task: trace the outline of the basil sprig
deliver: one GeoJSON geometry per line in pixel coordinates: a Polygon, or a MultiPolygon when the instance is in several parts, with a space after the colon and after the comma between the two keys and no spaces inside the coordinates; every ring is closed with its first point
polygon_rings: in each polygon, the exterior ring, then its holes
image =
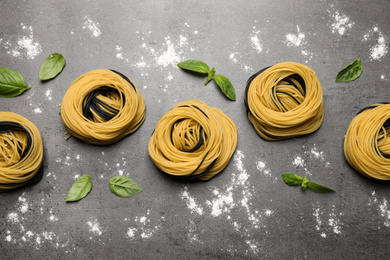
{"type": "Polygon", "coordinates": [[[182,69],[198,73],[207,75],[207,79],[205,83],[204,84],[205,86],[213,79],[220,88],[227,98],[234,101],[236,100],[236,97],[235,90],[232,84],[228,78],[224,76],[219,74],[215,75],[215,67],[210,70],[209,66],[205,63],[199,60],[187,60],[177,64],[178,67],[182,69]]]}
{"type": "Polygon", "coordinates": [[[359,56],[357,60],[354,61],[349,64],[343,69],[340,71],[336,77],[336,82],[349,82],[354,80],[358,78],[361,74],[363,70],[362,67],[360,56],[359,56]]]}
{"type": "Polygon", "coordinates": [[[139,193],[143,190],[137,182],[130,178],[125,176],[115,176],[110,179],[110,190],[116,195],[120,197],[130,197],[139,193]]]}
{"type": "Polygon", "coordinates": [[[26,90],[32,88],[27,86],[23,77],[20,73],[11,69],[5,68],[0,68],[0,97],[7,98],[13,97],[17,96],[21,94],[26,90]]]}
{"type": "Polygon", "coordinates": [[[68,202],[72,202],[77,201],[85,197],[90,191],[92,187],[92,183],[89,175],[83,175],[76,180],[69,191],[66,200],[68,202]]]}
{"type": "Polygon", "coordinates": [[[51,79],[57,76],[63,69],[65,65],[65,60],[62,54],[58,53],[53,53],[47,57],[42,65],[40,69],[39,78],[42,81],[51,79]]]}
{"type": "Polygon", "coordinates": [[[324,193],[335,192],[335,191],[327,187],[313,182],[309,182],[306,177],[305,175],[303,179],[301,176],[294,174],[282,174],[282,177],[285,183],[290,186],[297,186],[301,185],[302,190],[304,190],[307,188],[311,191],[315,193],[324,193]]]}

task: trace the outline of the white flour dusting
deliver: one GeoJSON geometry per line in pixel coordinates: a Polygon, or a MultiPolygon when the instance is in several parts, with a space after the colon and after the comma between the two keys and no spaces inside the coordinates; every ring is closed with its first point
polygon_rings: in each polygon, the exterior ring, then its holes
{"type": "Polygon", "coordinates": [[[372,198],[369,198],[369,202],[368,204],[369,206],[373,205],[378,207],[378,210],[380,214],[384,220],[383,225],[386,227],[390,227],[390,210],[388,206],[388,202],[385,197],[380,203],[380,201],[377,197],[377,195],[375,191],[371,192],[372,198]]]}
{"type": "MultiPolygon", "coordinates": [[[[52,231],[48,230],[49,226],[44,224],[42,227],[43,230],[26,230],[25,225],[31,225],[31,219],[37,217],[35,212],[40,208],[40,214],[43,216],[45,211],[43,207],[44,205],[44,198],[41,199],[39,205],[33,205],[28,202],[28,197],[25,191],[18,199],[14,206],[14,210],[7,214],[7,220],[14,231],[11,239],[11,231],[7,231],[7,237],[4,239],[8,242],[12,242],[20,246],[28,245],[33,247],[38,250],[41,249],[41,245],[45,243],[52,246],[55,248],[63,248],[69,244],[69,240],[64,243],[62,242],[60,237],[52,231]]],[[[44,216],[43,219],[47,217],[54,216],[51,209],[50,212],[50,216],[44,216]]],[[[70,251],[74,251],[71,248],[70,251]]]]}
{"type": "MultiPolygon", "coordinates": [[[[270,168],[267,168],[265,163],[262,161],[257,161],[256,164],[257,170],[258,170],[264,174],[265,175],[269,177],[271,177],[272,176],[270,168]]],[[[279,178],[275,177],[275,181],[276,180],[279,178]]]]}
{"type": "Polygon", "coordinates": [[[98,23],[96,23],[89,18],[90,17],[85,16],[84,19],[85,20],[84,24],[83,29],[88,29],[92,32],[92,36],[95,37],[99,37],[101,34],[101,32],[99,28],[98,27],[98,23]]]}
{"type": "Polygon", "coordinates": [[[185,45],[188,45],[188,38],[182,35],[179,35],[179,44],[181,47],[185,45]]]}
{"type": "Polygon", "coordinates": [[[137,230],[136,228],[129,228],[127,234],[127,235],[129,238],[133,238],[134,237],[137,230]]]}
{"type": "Polygon", "coordinates": [[[301,32],[299,27],[297,25],[297,34],[291,34],[293,33],[286,34],[285,38],[286,40],[287,45],[290,46],[298,47],[304,44],[305,44],[305,34],[301,32]]]}
{"type": "Polygon", "coordinates": [[[5,47],[8,51],[6,52],[14,57],[19,57],[23,55],[25,55],[28,59],[32,60],[43,51],[40,44],[35,40],[34,39],[33,30],[32,26],[27,26],[22,23],[21,22],[22,31],[28,35],[26,35],[18,37],[16,46],[10,42],[11,40],[5,42],[5,47]]]}
{"type": "Polygon", "coordinates": [[[368,30],[368,31],[363,37],[363,41],[364,41],[374,40],[375,41],[374,45],[370,47],[370,56],[371,60],[376,61],[381,60],[388,52],[387,42],[386,38],[376,25],[372,29],[368,30]],[[372,37],[375,36],[373,40],[372,37]]]}
{"type": "Polygon", "coordinates": [[[52,100],[52,90],[51,89],[47,89],[45,93],[45,95],[48,100],[52,100]]]}
{"type": "Polygon", "coordinates": [[[122,49],[122,47],[118,45],[116,45],[116,50],[117,52],[116,57],[119,59],[124,59],[122,49]]]}
{"type": "Polygon", "coordinates": [[[323,220],[327,214],[325,213],[329,210],[321,208],[318,204],[318,206],[314,208],[313,216],[315,217],[316,223],[315,229],[321,232],[320,235],[322,238],[326,238],[327,236],[326,232],[332,232],[337,235],[341,234],[341,226],[343,225],[340,218],[343,214],[341,212],[337,213],[336,214],[336,209],[334,205],[332,207],[329,214],[328,215],[328,219],[323,220]]]}
{"type": "Polygon", "coordinates": [[[259,38],[260,31],[255,29],[257,28],[255,27],[252,28],[254,29],[250,37],[251,44],[253,48],[258,52],[256,53],[261,53],[263,50],[263,46],[259,38]]]}
{"type": "Polygon", "coordinates": [[[165,38],[166,44],[165,42],[166,48],[166,49],[161,55],[156,58],[156,63],[161,66],[166,67],[169,65],[175,66],[175,65],[181,61],[181,59],[180,54],[183,52],[179,51],[176,51],[175,48],[174,44],[171,42],[171,38],[169,36],[165,38]]]}
{"type": "Polygon", "coordinates": [[[12,212],[8,214],[7,219],[8,221],[12,223],[16,223],[19,222],[19,218],[18,213],[14,212],[12,212]]]}
{"type": "Polygon", "coordinates": [[[22,196],[27,196],[26,195],[26,193],[23,193],[18,199],[18,200],[20,204],[19,211],[23,214],[25,214],[28,210],[29,206],[26,198],[22,196]]]}
{"type": "Polygon", "coordinates": [[[203,213],[203,208],[199,205],[196,202],[194,198],[190,196],[188,192],[188,188],[186,187],[185,187],[181,194],[181,199],[187,200],[186,201],[188,209],[193,213],[198,213],[196,214],[202,215],[203,213]]]}
{"type": "Polygon", "coordinates": [[[6,237],[6,241],[9,242],[13,241],[12,240],[12,239],[11,235],[7,235],[6,237]]]}
{"type": "Polygon", "coordinates": [[[42,112],[43,111],[39,108],[36,108],[32,111],[37,114],[41,114],[42,112]]]}
{"type": "Polygon", "coordinates": [[[300,156],[296,156],[293,161],[293,165],[297,166],[298,167],[304,167],[305,165],[304,161],[300,156]]]}
{"type": "Polygon", "coordinates": [[[232,53],[229,55],[229,59],[234,63],[237,63],[238,61],[236,57],[234,56],[239,53],[232,53]]]}
{"type": "MultiPolygon", "coordinates": [[[[275,212],[269,208],[261,210],[252,208],[252,193],[253,187],[250,186],[250,175],[245,168],[244,163],[244,153],[237,149],[235,155],[232,160],[236,169],[236,172],[231,174],[231,182],[220,188],[214,187],[210,192],[211,198],[205,201],[206,208],[202,206],[203,204],[191,196],[187,188],[183,192],[180,193],[180,198],[186,201],[188,209],[192,212],[196,212],[195,208],[202,208],[202,215],[209,214],[216,220],[222,218],[227,220],[237,232],[242,232],[241,234],[246,237],[245,243],[249,248],[246,253],[258,254],[259,245],[251,237],[248,227],[252,229],[259,229],[267,226],[261,221],[272,216],[275,212]],[[247,215],[247,220],[240,218],[240,222],[235,219],[234,212],[236,211],[240,211],[247,215]],[[193,202],[190,202],[189,198],[193,198],[193,202]]],[[[191,222],[190,220],[189,225],[188,237],[192,237],[196,236],[196,238],[202,240],[200,236],[205,231],[197,231],[191,228],[191,222]]],[[[266,229],[263,233],[267,233],[266,229]]]]}
{"type": "Polygon", "coordinates": [[[332,13],[332,17],[334,21],[331,25],[332,33],[337,33],[340,35],[344,35],[348,29],[351,29],[354,24],[347,15],[338,11],[336,11],[333,15],[332,13]]]}
{"type": "Polygon", "coordinates": [[[92,221],[88,221],[87,224],[90,228],[90,230],[89,231],[93,233],[93,234],[98,236],[102,235],[102,232],[100,228],[100,224],[98,222],[96,218],[92,223],[92,221]]]}
{"type": "MultiPolygon", "coordinates": [[[[126,233],[126,237],[132,239],[134,239],[138,234],[140,238],[146,239],[151,238],[155,233],[155,232],[161,228],[161,225],[154,225],[151,220],[149,216],[150,215],[150,211],[148,208],[146,215],[144,215],[140,217],[136,217],[134,221],[137,227],[129,227],[126,233]]],[[[127,217],[126,219],[125,217],[125,221],[128,221],[127,217]]]]}

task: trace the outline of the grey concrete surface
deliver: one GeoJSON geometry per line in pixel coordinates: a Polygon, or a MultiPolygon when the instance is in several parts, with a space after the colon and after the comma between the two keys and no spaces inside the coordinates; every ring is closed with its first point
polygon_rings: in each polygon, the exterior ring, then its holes
{"type": "Polygon", "coordinates": [[[17,70],[32,88],[21,96],[0,100],[0,110],[15,112],[28,118],[38,126],[43,137],[45,157],[43,179],[39,184],[0,194],[0,259],[376,259],[389,257],[390,219],[389,184],[362,177],[349,166],[343,155],[343,138],[350,121],[362,107],[381,101],[389,101],[389,70],[390,2],[386,0],[361,1],[311,0],[286,1],[278,0],[246,1],[86,1],[28,1],[17,0],[0,2],[0,66],[17,70]],[[237,125],[239,138],[236,154],[222,174],[207,182],[188,183],[172,180],[157,169],[148,156],[147,143],[156,123],[174,104],[194,98],[201,99],[209,105],[221,108],[237,125]],[[293,140],[266,142],[257,135],[246,117],[243,99],[244,83],[255,72],[265,67],[283,61],[296,61],[315,69],[324,91],[325,120],[321,128],[314,134],[293,140]],[[83,73],[99,68],[113,68],[129,76],[139,87],[147,106],[146,121],[136,133],[111,146],[87,145],[74,138],[65,141],[65,130],[59,115],[61,100],[72,81],[83,73]],[[185,59],[201,59],[216,68],[217,72],[229,77],[236,89],[237,102],[227,101],[213,82],[205,87],[202,79],[181,71],[174,64],[185,59]],[[282,173],[295,173],[335,189],[334,194],[316,194],[285,185],[281,178],[282,173]],[[118,198],[109,191],[109,178],[120,174],[131,177],[143,187],[143,192],[131,198],[118,198]],[[61,52],[67,61],[63,72],[53,80],[43,83],[38,80],[39,69],[45,58],[53,52],[61,52]],[[65,197],[75,178],[84,174],[91,175],[93,187],[89,195],[77,203],[65,203],[65,197]],[[339,84],[334,83],[338,71],[360,55],[364,72],[355,82],[339,84]],[[382,46],[382,53],[374,56],[382,46]]]}

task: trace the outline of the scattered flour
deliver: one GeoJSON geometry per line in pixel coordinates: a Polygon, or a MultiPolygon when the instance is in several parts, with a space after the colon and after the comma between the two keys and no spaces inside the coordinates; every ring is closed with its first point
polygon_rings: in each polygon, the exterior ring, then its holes
{"type": "Polygon", "coordinates": [[[332,33],[337,33],[340,35],[345,35],[346,31],[351,28],[354,24],[347,15],[338,11],[337,11],[331,15],[334,21],[331,25],[332,33]]]}
{"type": "Polygon", "coordinates": [[[305,34],[301,32],[298,26],[297,27],[297,34],[292,34],[290,33],[285,35],[287,45],[290,46],[298,47],[304,44],[305,44],[305,34]]]}
{"type": "Polygon", "coordinates": [[[117,58],[122,60],[124,59],[122,49],[122,47],[118,45],[116,45],[116,49],[117,53],[116,56],[117,58]]]}
{"type": "Polygon", "coordinates": [[[83,29],[88,29],[92,32],[92,36],[95,37],[99,37],[101,34],[101,32],[99,28],[98,27],[98,23],[96,23],[89,18],[90,17],[85,16],[84,19],[85,20],[84,24],[83,29]]]}
{"type": "MultiPolygon", "coordinates": [[[[36,209],[40,208],[41,216],[45,212],[43,208],[44,202],[44,198],[41,199],[39,205],[34,206],[33,204],[29,204],[28,199],[27,193],[25,191],[18,199],[15,205],[14,204],[15,209],[6,215],[9,223],[9,227],[14,230],[12,237],[11,236],[11,232],[9,229],[5,238],[6,242],[12,242],[15,244],[20,246],[27,245],[31,246],[38,250],[45,243],[52,246],[57,249],[58,248],[63,248],[69,245],[69,240],[63,242],[61,238],[56,234],[52,231],[48,230],[50,227],[50,225],[42,225],[43,230],[26,230],[25,225],[31,225],[31,218],[36,218],[36,209]]],[[[46,217],[50,218],[50,216],[57,218],[52,214],[52,210],[50,210],[50,215],[46,217]]],[[[66,248],[70,251],[75,250],[73,249],[66,248]]],[[[44,219],[46,216],[43,216],[44,219]]]]}
{"type": "Polygon", "coordinates": [[[33,30],[32,26],[27,26],[22,23],[21,22],[21,27],[24,33],[27,33],[27,37],[26,35],[18,37],[16,44],[17,45],[11,44],[12,40],[10,40],[6,41],[4,46],[8,51],[6,52],[14,57],[19,57],[23,55],[25,55],[28,59],[32,60],[38,55],[42,52],[42,50],[41,46],[38,42],[34,40],[33,30]]]}
{"type": "Polygon", "coordinates": [[[293,161],[293,165],[297,166],[298,167],[304,167],[305,165],[304,161],[300,156],[296,156],[293,161]]]}
{"type": "Polygon", "coordinates": [[[188,38],[184,36],[180,35],[179,36],[179,44],[181,47],[187,45],[188,45],[188,38]]]}
{"type": "Polygon", "coordinates": [[[28,210],[29,206],[27,200],[24,196],[27,194],[25,193],[23,193],[22,196],[19,197],[18,200],[20,204],[19,211],[23,214],[25,214],[28,210]]]}
{"type": "Polygon", "coordinates": [[[375,61],[380,60],[388,53],[387,41],[386,38],[376,25],[374,27],[367,32],[363,37],[363,41],[366,41],[371,40],[372,36],[376,36],[379,37],[374,39],[376,40],[375,45],[374,45],[370,47],[370,56],[371,60],[375,61]]]}
{"type": "Polygon", "coordinates": [[[380,202],[375,191],[371,192],[372,198],[369,199],[369,201],[368,205],[370,206],[373,204],[377,206],[378,206],[378,210],[380,214],[383,218],[384,220],[383,225],[386,227],[390,227],[390,210],[388,206],[388,200],[387,202],[386,198],[383,198],[382,202],[380,202]]]}
{"type": "Polygon", "coordinates": [[[11,235],[7,235],[6,237],[6,241],[9,242],[13,241],[12,240],[12,239],[11,235]]]}
{"type": "MultiPolygon", "coordinates": [[[[137,226],[138,227],[129,227],[127,231],[126,236],[127,238],[134,239],[137,235],[138,234],[141,238],[146,239],[151,238],[155,233],[155,232],[161,228],[161,225],[153,225],[149,217],[150,213],[150,211],[148,208],[146,215],[140,217],[136,217],[134,221],[137,226]]],[[[125,221],[128,221],[127,217],[126,219],[125,217],[125,221]]]]}
{"type": "Polygon", "coordinates": [[[187,200],[186,201],[188,209],[190,209],[191,212],[196,213],[200,215],[204,214],[203,213],[203,208],[199,205],[196,202],[194,198],[190,196],[188,192],[188,188],[186,187],[185,187],[181,194],[181,199],[187,200]]]}
{"type": "Polygon", "coordinates": [[[17,213],[16,212],[12,212],[8,214],[7,219],[9,222],[14,223],[20,222],[19,221],[19,217],[17,213]]]}
{"type": "Polygon", "coordinates": [[[290,33],[285,35],[285,41],[284,41],[287,45],[289,47],[296,47],[301,49],[301,54],[305,57],[309,59],[304,62],[306,63],[313,58],[314,54],[311,52],[302,49],[305,44],[307,43],[305,39],[305,34],[301,32],[299,26],[296,26],[297,30],[297,32],[296,34],[290,33]]]}
{"type": "MultiPolygon", "coordinates": [[[[271,170],[265,166],[267,165],[262,161],[257,161],[256,164],[257,170],[258,170],[264,174],[265,175],[271,177],[269,176],[273,176],[271,174],[271,170]]],[[[279,179],[275,177],[275,180],[279,179]]]]}
{"type": "Polygon", "coordinates": [[[175,65],[181,61],[181,57],[180,56],[182,52],[180,51],[176,51],[175,48],[174,44],[171,41],[171,36],[170,38],[169,36],[165,38],[166,43],[165,44],[167,49],[159,56],[156,59],[156,63],[161,66],[166,67],[169,65],[175,66],[175,65]]]}
{"type": "Polygon", "coordinates": [[[47,89],[45,93],[45,95],[48,100],[52,100],[52,90],[51,89],[47,89]]]}
{"type": "Polygon", "coordinates": [[[332,232],[337,235],[342,234],[341,229],[342,223],[340,219],[340,217],[344,214],[340,213],[336,213],[336,210],[334,205],[333,205],[328,216],[329,216],[327,221],[323,221],[324,216],[328,215],[326,213],[327,209],[323,209],[319,206],[315,207],[314,210],[313,216],[315,217],[316,223],[315,229],[321,232],[320,235],[321,237],[326,238],[327,236],[326,232],[332,232]]]}
{"type": "Polygon", "coordinates": [[[229,59],[234,63],[237,63],[238,61],[236,57],[234,56],[239,53],[232,53],[229,55],[229,59]]]}
{"type": "Polygon", "coordinates": [[[42,112],[43,111],[39,108],[36,108],[32,111],[37,114],[41,114],[42,112]]]}
{"type": "Polygon", "coordinates": [[[254,30],[253,31],[250,37],[251,44],[253,48],[258,52],[256,53],[261,53],[263,50],[263,46],[259,38],[260,31],[255,28],[257,27],[253,27],[254,30]]]}
{"type": "Polygon", "coordinates": [[[102,231],[100,229],[100,225],[97,220],[96,218],[92,223],[92,221],[88,221],[87,224],[90,228],[90,233],[91,231],[94,235],[98,235],[98,236],[102,235],[102,231]]]}

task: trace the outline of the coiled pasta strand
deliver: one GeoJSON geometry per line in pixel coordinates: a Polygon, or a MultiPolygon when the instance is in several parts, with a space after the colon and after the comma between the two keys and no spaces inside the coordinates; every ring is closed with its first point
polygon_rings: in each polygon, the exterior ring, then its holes
{"type": "Polygon", "coordinates": [[[347,160],[354,169],[363,175],[372,178],[382,180],[390,180],[390,139],[388,136],[390,132],[390,104],[386,103],[378,103],[362,109],[355,118],[353,118],[347,130],[344,141],[344,153],[347,160]]]}
{"type": "Polygon", "coordinates": [[[110,144],[118,141],[127,135],[135,131],[141,126],[145,119],[145,103],[136,85],[128,78],[124,75],[114,70],[98,69],[87,73],[79,77],[71,84],[62,100],[61,107],[61,118],[69,134],[78,138],[87,143],[102,145],[110,144]]]}
{"type": "Polygon", "coordinates": [[[29,184],[37,183],[42,179],[43,173],[43,148],[42,139],[39,130],[32,122],[20,115],[10,112],[6,112],[0,111],[0,192],[9,190],[29,184]]]}
{"type": "Polygon", "coordinates": [[[232,120],[218,108],[208,106],[200,100],[190,100],[176,105],[161,118],[157,124],[149,142],[148,149],[150,157],[157,167],[168,174],[179,178],[192,179],[209,180],[224,169],[229,162],[237,146],[237,128],[232,120]]]}
{"type": "Polygon", "coordinates": [[[262,70],[250,77],[246,84],[244,98],[248,116],[256,131],[262,138],[269,141],[273,141],[291,138],[312,133],[318,129],[322,124],[324,116],[323,101],[323,95],[320,83],[313,70],[306,66],[295,62],[282,62],[262,70]]]}

